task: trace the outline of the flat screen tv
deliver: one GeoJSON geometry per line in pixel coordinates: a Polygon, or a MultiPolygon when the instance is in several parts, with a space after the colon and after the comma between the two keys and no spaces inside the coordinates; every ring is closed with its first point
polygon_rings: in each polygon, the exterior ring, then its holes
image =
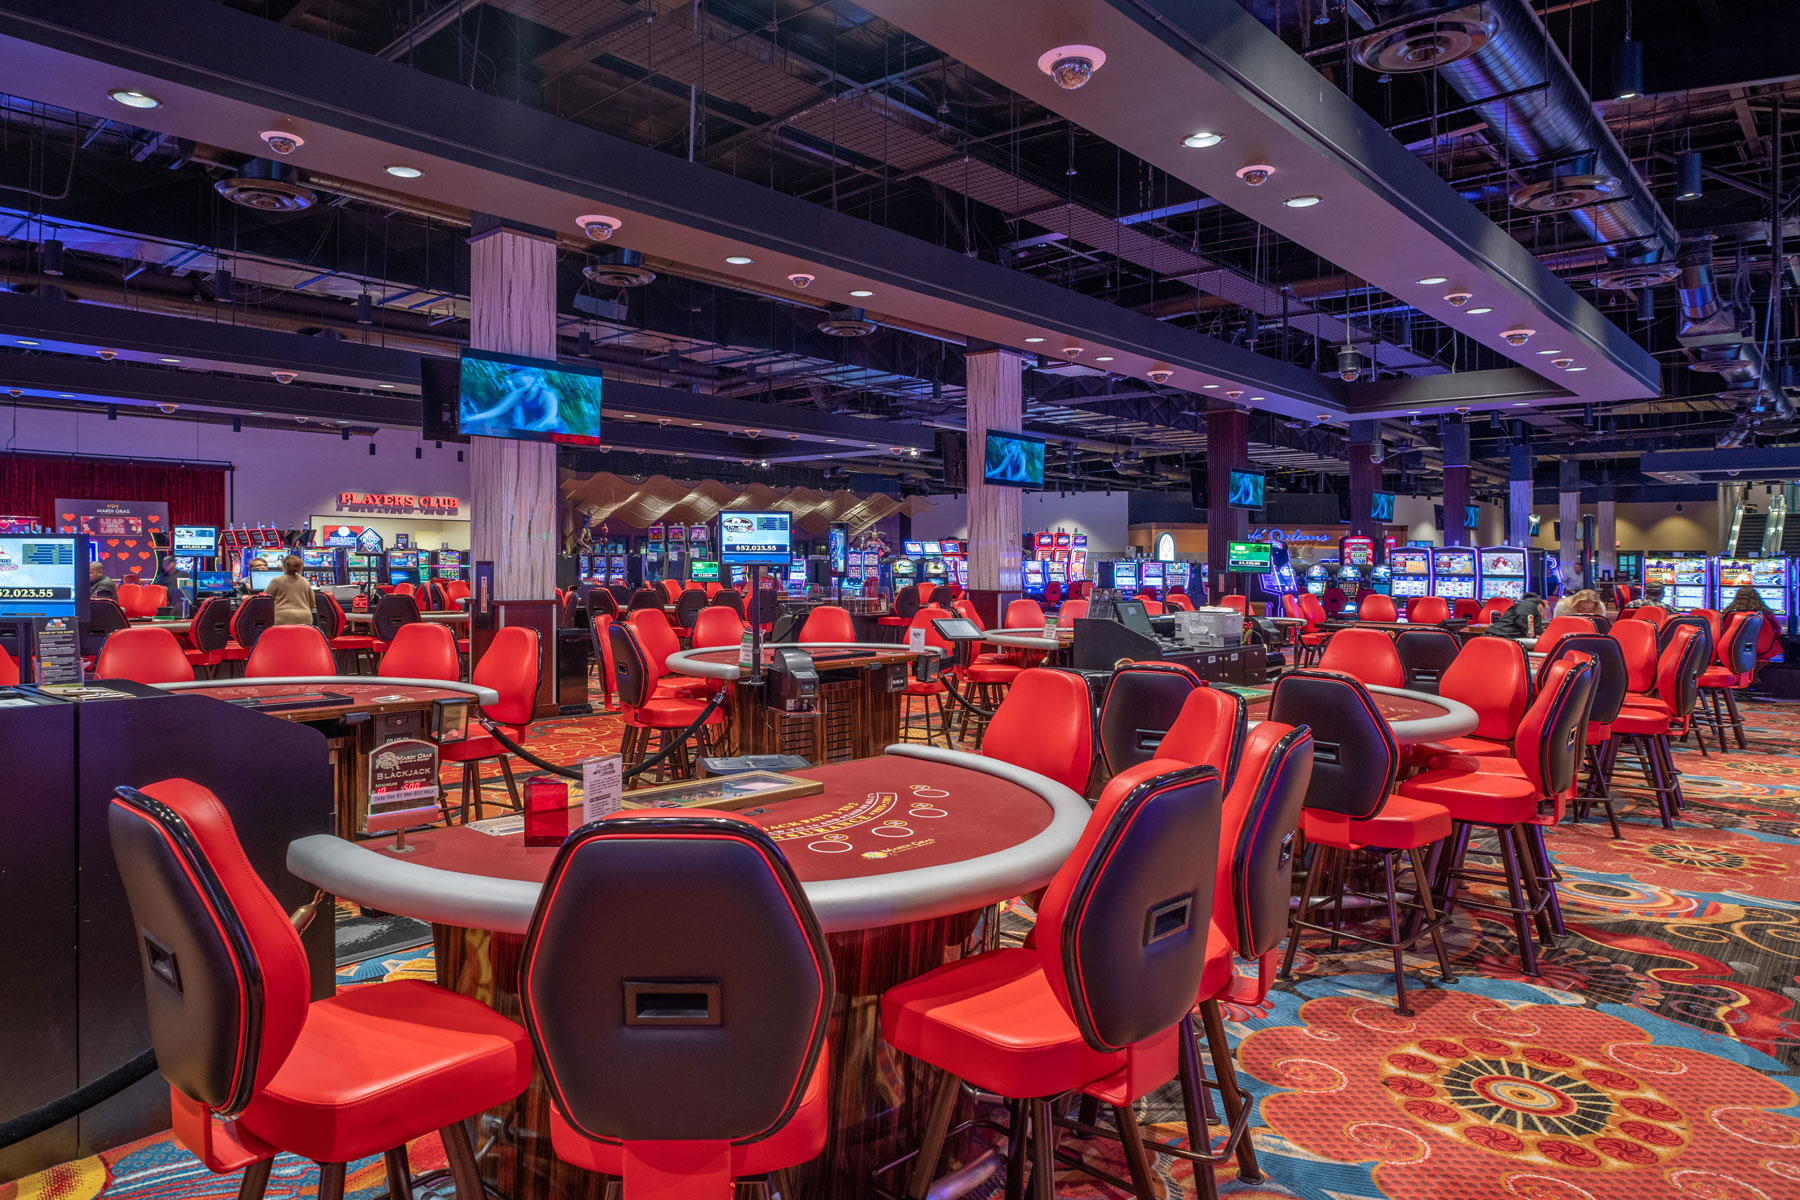
{"type": "Polygon", "coordinates": [[[0,617],[72,617],[85,622],[88,614],[88,539],[83,535],[24,534],[0,536],[0,617]]]}
{"type": "MultiPolygon", "coordinates": [[[[1473,530],[1479,528],[1480,514],[1479,507],[1475,505],[1466,505],[1464,511],[1463,528],[1473,530]]],[[[1537,522],[1541,519],[1534,514],[1532,531],[1535,535],[1537,522]]]]}
{"type": "Polygon", "coordinates": [[[176,526],[173,531],[172,550],[175,554],[214,556],[217,552],[218,528],[213,526],[176,526]]]}
{"type": "Polygon", "coordinates": [[[1263,473],[1243,470],[1233,470],[1229,472],[1228,505],[1235,508],[1259,509],[1264,507],[1265,477],[1263,473]]]}
{"type": "Polygon", "coordinates": [[[1014,433],[987,431],[984,458],[984,481],[992,485],[1041,489],[1044,481],[1046,443],[1042,440],[1014,433]]]}
{"type": "Polygon", "coordinates": [[[1394,520],[1395,498],[1395,493],[1381,492],[1373,492],[1371,498],[1371,519],[1386,522],[1394,520]]]}
{"type": "Polygon", "coordinates": [[[735,565],[788,565],[792,555],[792,514],[785,512],[748,512],[733,511],[720,514],[719,562],[735,565]]]}
{"type": "Polygon", "coordinates": [[[1229,542],[1228,546],[1227,571],[1242,573],[1266,574],[1272,570],[1272,545],[1265,542],[1229,542]]]}
{"type": "Polygon", "coordinates": [[[457,430],[459,434],[597,446],[600,442],[602,377],[598,370],[566,367],[556,362],[512,357],[466,349],[460,359],[457,430]]]}

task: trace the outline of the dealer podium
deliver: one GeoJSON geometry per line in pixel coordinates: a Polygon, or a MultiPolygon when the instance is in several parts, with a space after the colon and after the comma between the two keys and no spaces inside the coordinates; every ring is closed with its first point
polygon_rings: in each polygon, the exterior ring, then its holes
{"type": "MultiPolygon", "coordinates": [[[[0,909],[5,967],[0,968],[0,1026],[7,1044],[0,1076],[0,1122],[33,1110],[113,1071],[149,1048],[148,1021],[133,924],[110,846],[106,813],[116,786],[141,787],[176,775],[192,779],[220,796],[251,863],[287,912],[312,899],[314,889],[284,868],[289,841],[333,829],[331,770],[324,738],[316,730],[200,695],[166,693],[129,682],[97,684],[129,698],[68,701],[28,689],[0,689],[0,746],[6,747],[7,786],[0,790],[0,909]]],[[[32,1139],[0,1150],[0,1183],[168,1128],[168,1084],[155,1073],[115,1097],[32,1139]]],[[[315,999],[334,990],[334,909],[326,901],[304,937],[315,999]]]]}

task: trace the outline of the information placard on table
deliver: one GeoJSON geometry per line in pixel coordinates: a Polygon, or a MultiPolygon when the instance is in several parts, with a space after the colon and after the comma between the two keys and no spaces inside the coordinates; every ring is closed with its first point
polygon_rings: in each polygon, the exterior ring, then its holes
{"type": "Polygon", "coordinates": [[[623,806],[623,780],[621,755],[613,755],[585,760],[582,765],[583,824],[597,821],[620,811],[623,806]]]}

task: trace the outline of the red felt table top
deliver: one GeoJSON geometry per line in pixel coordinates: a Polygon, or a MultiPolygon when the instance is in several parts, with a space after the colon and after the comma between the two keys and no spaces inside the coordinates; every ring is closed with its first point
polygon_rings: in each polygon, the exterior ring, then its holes
{"type": "MultiPolygon", "coordinates": [[[[822,793],[724,813],[700,809],[708,815],[734,816],[762,826],[779,844],[802,882],[877,875],[967,860],[1003,850],[1035,836],[1049,825],[1053,815],[1049,804],[1029,790],[979,771],[897,755],[804,769],[793,774],[823,781],[822,793]]],[[[557,852],[556,847],[526,847],[521,833],[497,837],[460,825],[407,835],[414,852],[403,857],[416,865],[502,878],[543,881],[557,852]]],[[[385,852],[386,839],[363,844],[385,852]]],[[[571,831],[579,825],[579,811],[570,811],[571,831]]]]}
{"type": "Polygon", "coordinates": [[[352,706],[379,706],[430,702],[440,699],[473,699],[463,693],[434,688],[395,684],[387,681],[376,680],[366,684],[333,682],[308,684],[292,683],[243,683],[195,690],[201,694],[224,700],[264,699],[274,701],[301,696],[328,693],[349,697],[352,706]]]}
{"type": "MultiPolygon", "coordinates": [[[[1388,721],[1414,720],[1444,716],[1449,709],[1428,701],[1390,695],[1372,691],[1370,695],[1381,715],[1388,721]]],[[[1266,719],[1269,714],[1270,697],[1266,694],[1261,696],[1246,696],[1249,715],[1255,719],[1266,719]]]]}

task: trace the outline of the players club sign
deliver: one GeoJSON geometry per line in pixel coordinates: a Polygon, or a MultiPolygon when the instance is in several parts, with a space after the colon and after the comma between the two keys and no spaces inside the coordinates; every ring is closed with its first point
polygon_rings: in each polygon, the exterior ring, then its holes
{"type": "Polygon", "coordinates": [[[336,494],[336,511],[343,512],[461,519],[464,515],[460,499],[449,496],[426,496],[391,493],[364,493],[349,491],[341,491],[336,494]]]}

